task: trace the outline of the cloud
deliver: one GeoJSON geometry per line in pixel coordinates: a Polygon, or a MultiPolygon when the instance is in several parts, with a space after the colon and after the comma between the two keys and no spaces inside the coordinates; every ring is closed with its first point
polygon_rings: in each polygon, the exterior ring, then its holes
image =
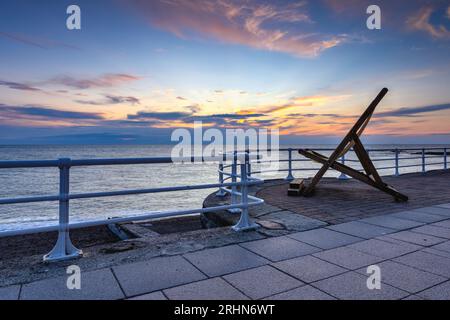
{"type": "Polygon", "coordinates": [[[433,105],[418,107],[414,107],[408,108],[406,107],[397,109],[390,111],[378,113],[375,114],[374,117],[413,117],[419,114],[428,113],[437,111],[450,110],[450,103],[447,104],[433,105]]]}
{"type": "Polygon", "coordinates": [[[131,114],[127,115],[127,119],[131,120],[138,119],[150,119],[169,120],[177,120],[185,118],[190,116],[191,114],[192,113],[180,112],[152,112],[140,111],[135,114],[131,114]]]}
{"type": "Polygon", "coordinates": [[[351,14],[359,14],[363,13],[370,3],[370,1],[364,0],[324,0],[325,4],[330,8],[337,13],[342,14],[340,13],[351,14]]]}
{"type": "MultiPolygon", "coordinates": [[[[430,21],[431,16],[434,12],[434,8],[430,6],[422,7],[418,12],[413,15],[407,20],[407,24],[410,29],[422,31],[427,32],[432,38],[439,39],[450,38],[450,31],[443,25],[433,25],[430,21]]],[[[448,15],[448,8],[447,13],[448,15]]]]}
{"type": "Polygon", "coordinates": [[[59,48],[64,48],[76,50],[80,50],[78,47],[64,43],[52,40],[39,37],[32,37],[21,34],[15,33],[0,32],[0,37],[6,38],[10,40],[43,49],[59,48]]]}
{"type": "Polygon", "coordinates": [[[177,96],[176,99],[181,100],[188,100],[186,98],[179,96],[177,96]]]}
{"type": "Polygon", "coordinates": [[[61,84],[67,87],[78,89],[103,88],[101,87],[113,87],[121,85],[130,82],[136,81],[142,78],[141,77],[129,74],[115,73],[109,73],[93,78],[88,78],[80,79],[70,76],[59,76],[49,80],[48,83],[57,84],[61,84]]]}
{"type": "Polygon", "coordinates": [[[288,102],[282,104],[263,107],[258,108],[259,111],[263,113],[273,113],[278,112],[296,107],[303,107],[320,106],[328,103],[332,103],[344,100],[352,96],[350,95],[339,95],[333,96],[319,95],[314,96],[306,96],[294,97],[290,98],[288,102]]]}
{"type": "Polygon", "coordinates": [[[130,0],[125,3],[131,4],[138,12],[146,17],[152,25],[170,32],[181,38],[195,38],[212,39],[225,43],[248,46],[256,49],[286,53],[298,57],[313,57],[318,55],[323,51],[347,41],[347,35],[326,35],[318,33],[310,33],[298,31],[305,30],[304,26],[313,23],[306,11],[306,1],[283,4],[268,1],[260,2],[253,0],[244,1],[230,0],[213,1],[205,0],[190,1],[186,0],[158,0],[150,1],[130,0]]]}
{"type": "Polygon", "coordinates": [[[43,118],[50,119],[69,120],[73,119],[86,120],[99,120],[104,119],[102,115],[98,113],[77,112],[73,111],[65,111],[51,108],[36,106],[8,106],[0,104],[1,116],[7,118],[27,117],[28,118],[43,118]]]}
{"type": "Polygon", "coordinates": [[[4,81],[0,80],[0,86],[4,86],[9,88],[11,89],[27,91],[41,91],[40,89],[27,85],[28,84],[14,82],[4,81]]]}
{"type": "Polygon", "coordinates": [[[133,105],[138,104],[140,104],[140,100],[138,98],[130,96],[121,96],[105,95],[105,99],[103,100],[98,101],[90,100],[76,100],[74,101],[81,104],[96,105],[111,105],[124,103],[128,103],[133,105]]]}
{"type": "Polygon", "coordinates": [[[145,121],[154,121],[154,124],[163,122],[172,121],[177,121],[177,123],[191,124],[195,121],[202,121],[209,124],[234,126],[235,125],[243,125],[247,121],[255,122],[256,124],[259,120],[262,123],[267,120],[257,119],[253,119],[263,117],[266,115],[260,113],[238,114],[237,113],[227,114],[196,115],[194,112],[154,112],[140,111],[135,114],[131,114],[127,115],[127,119],[132,121],[136,120],[145,121]]]}
{"type": "Polygon", "coordinates": [[[307,118],[324,117],[337,118],[335,119],[344,118],[348,118],[349,116],[342,115],[329,113],[316,114],[310,113],[294,113],[292,114],[288,114],[287,117],[294,118],[307,118]]]}
{"type": "Polygon", "coordinates": [[[208,117],[220,118],[235,119],[245,119],[251,117],[261,117],[266,115],[264,114],[212,114],[214,115],[205,116],[208,117]]]}
{"type": "Polygon", "coordinates": [[[135,105],[133,104],[140,104],[140,100],[138,98],[131,96],[118,96],[106,95],[105,97],[108,99],[111,104],[128,103],[135,105]]]}

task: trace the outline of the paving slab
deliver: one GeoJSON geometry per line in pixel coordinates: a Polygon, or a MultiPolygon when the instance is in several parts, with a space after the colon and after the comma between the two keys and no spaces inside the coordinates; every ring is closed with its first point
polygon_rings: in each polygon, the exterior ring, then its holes
{"type": "Polygon", "coordinates": [[[128,299],[129,300],[167,300],[167,299],[161,291],[157,291],[151,293],[138,296],[128,299]]]}
{"type": "Polygon", "coordinates": [[[211,277],[213,277],[248,269],[264,265],[269,263],[269,261],[259,256],[252,252],[236,245],[229,246],[211,249],[208,249],[192,253],[186,254],[183,256],[187,259],[199,269],[211,277]]]}
{"type": "MultiPolygon", "coordinates": [[[[391,261],[386,261],[381,263],[377,264],[380,268],[382,282],[411,293],[416,293],[434,286],[447,280],[446,278],[424,271],[391,261]]],[[[364,268],[357,270],[357,272],[366,275],[366,269],[364,268]]]]}
{"type": "Polygon", "coordinates": [[[243,243],[241,246],[264,257],[273,261],[279,261],[301,256],[321,251],[321,249],[312,246],[292,239],[288,237],[275,237],[266,239],[243,243]]]}
{"type": "Polygon", "coordinates": [[[438,215],[446,217],[450,217],[450,208],[446,208],[437,206],[433,206],[429,207],[425,207],[412,210],[412,211],[416,212],[420,212],[438,215]]]}
{"type": "Polygon", "coordinates": [[[14,286],[2,287],[0,289],[0,300],[17,300],[19,299],[20,285],[12,285],[14,286]]]}
{"type": "Polygon", "coordinates": [[[179,255],[172,257],[166,257],[156,258],[146,261],[135,263],[121,265],[113,268],[114,272],[118,279],[127,296],[133,296],[151,292],[179,285],[204,279],[207,277],[179,255]]]}
{"type": "Polygon", "coordinates": [[[434,300],[450,300],[450,281],[448,281],[444,283],[431,288],[417,294],[419,296],[425,299],[434,300]]]}
{"type": "Polygon", "coordinates": [[[425,300],[421,297],[416,295],[411,295],[407,297],[402,299],[403,300],[425,300]]]}
{"type": "Polygon", "coordinates": [[[400,231],[402,232],[392,233],[387,235],[379,238],[391,238],[423,246],[430,246],[446,241],[446,239],[432,236],[433,235],[429,235],[408,231],[400,231]]]}
{"type": "Polygon", "coordinates": [[[325,226],[328,224],[319,220],[307,217],[297,213],[290,211],[286,210],[282,211],[268,214],[263,217],[264,219],[273,221],[281,224],[285,226],[287,230],[298,231],[303,231],[325,226]]]}
{"type": "Polygon", "coordinates": [[[348,269],[353,270],[376,263],[385,259],[372,255],[367,254],[353,249],[345,247],[338,248],[332,249],[314,254],[314,256],[320,259],[330,262],[348,269]]]}
{"type": "Polygon", "coordinates": [[[365,241],[349,245],[346,247],[352,249],[376,256],[387,259],[389,259],[403,255],[420,249],[424,247],[413,244],[398,241],[393,238],[390,242],[389,239],[384,240],[374,239],[370,239],[365,241]]]}
{"type": "Polygon", "coordinates": [[[390,216],[402,219],[411,220],[426,223],[431,223],[439,221],[444,220],[447,218],[443,216],[430,214],[421,212],[413,211],[403,211],[405,212],[400,212],[388,215],[390,216]]]}
{"type": "Polygon", "coordinates": [[[301,287],[285,292],[266,298],[265,300],[335,300],[337,299],[309,285],[306,285],[301,287]]]}
{"type": "Polygon", "coordinates": [[[437,250],[444,251],[450,253],[450,241],[447,241],[433,246],[430,248],[437,250]]]}
{"type": "Polygon", "coordinates": [[[220,278],[213,278],[184,285],[169,289],[164,290],[165,295],[171,300],[249,300],[246,296],[229,284],[224,280],[220,278]]]}
{"type": "Polygon", "coordinates": [[[397,218],[389,215],[384,216],[378,216],[359,220],[357,221],[388,228],[398,230],[405,230],[424,225],[426,223],[421,222],[403,219],[397,218]]]}
{"type": "Polygon", "coordinates": [[[360,222],[358,221],[353,221],[345,223],[331,226],[327,227],[329,229],[358,237],[367,239],[387,234],[397,231],[397,230],[392,229],[374,225],[360,222]]]}
{"type": "Polygon", "coordinates": [[[422,249],[423,253],[424,252],[430,253],[436,255],[447,258],[450,258],[450,252],[444,251],[443,250],[439,250],[429,247],[422,249]]]}
{"type": "Polygon", "coordinates": [[[432,223],[431,226],[436,226],[440,227],[449,228],[450,230],[450,220],[444,220],[446,221],[435,222],[437,223],[432,223]]]}
{"type": "Polygon", "coordinates": [[[429,272],[449,278],[450,278],[450,259],[422,251],[418,251],[393,259],[393,261],[397,262],[429,272]]]}
{"type": "Polygon", "coordinates": [[[224,276],[224,279],[253,299],[259,299],[292,289],[303,285],[303,282],[289,276],[270,266],[264,266],[239,272],[224,276]]]}
{"type": "Polygon", "coordinates": [[[81,271],[81,289],[68,289],[67,284],[68,276],[56,277],[25,284],[22,287],[20,298],[22,300],[110,300],[123,299],[124,295],[113,274],[110,269],[101,269],[101,270],[86,272],[81,271]]]}
{"type": "Polygon", "coordinates": [[[252,207],[249,210],[249,214],[253,217],[259,217],[272,213],[276,212],[283,211],[283,209],[278,207],[274,206],[264,203],[263,205],[252,207]]]}
{"type": "Polygon", "coordinates": [[[333,264],[317,258],[313,256],[305,256],[288,260],[287,260],[273,264],[276,268],[281,270],[286,273],[302,281],[307,283],[314,282],[320,280],[339,274],[347,272],[348,270],[333,264]]]}
{"type": "Polygon", "coordinates": [[[424,225],[426,226],[419,227],[411,230],[411,231],[435,236],[443,238],[450,239],[450,229],[442,227],[435,226],[429,225],[424,225]]]}
{"type": "Polygon", "coordinates": [[[313,283],[313,286],[339,299],[348,300],[394,300],[401,299],[408,296],[410,294],[387,284],[381,283],[381,289],[377,289],[369,290],[367,287],[367,277],[355,272],[350,272],[313,283]]]}
{"type": "Polygon", "coordinates": [[[330,249],[364,240],[364,239],[328,229],[323,228],[302,232],[287,235],[296,240],[324,249],[330,249]]]}

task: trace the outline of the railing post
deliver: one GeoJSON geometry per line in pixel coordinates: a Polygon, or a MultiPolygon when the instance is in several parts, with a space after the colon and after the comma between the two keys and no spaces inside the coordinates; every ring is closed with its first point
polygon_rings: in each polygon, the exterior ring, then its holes
{"type": "MultiPolygon", "coordinates": [[[[224,179],[223,170],[224,170],[223,159],[221,159],[219,165],[219,183],[222,184],[224,183],[224,179]]],[[[217,193],[216,192],[216,196],[222,197],[226,195],[226,193],[221,186],[219,189],[217,193]]]]}
{"type": "Polygon", "coordinates": [[[43,260],[47,262],[61,261],[78,257],[82,255],[82,251],[76,248],[71,242],[68,228],[69,220],[69,203],[70,165],[71,161],[68,157],[63,159],[59,159],[60,184],[59,199],[59,229],[57,242],[51,252],[44,256],[43,260]]]}
{"type": "Polygon", "coordinates": [[[289,148],[288,151],[288,174],[285,180],[290,181],[294,180],[294,177],[292,173],[292,148],[289,148]]]}
{"type": "Polygon", "coordinates": [[[395,150],[395,176],[399,176],[399,151],[397,147],[395,150]]]}
{"type": "Polygon", "coordinates": [[[444,148],[444,169],[447,169],[447,148],[444,148]]]}
{"type": "MultiPolygon", "coordinates": [[[[232,183],[236,183],[237,181],[237,155],[237,151],[233,151],[233,158],[231,168],[231,179],[232,183]]],[[[231,188],[231,204],[237,204],[238,202],[238,197],[236,193],[237,191],[237,187],[238,186],[234,185],[231,188]]],[[[238,208],[227,209],[231,213],[240,213],[242,209],[238,208]]]]}
{"type": "MultiPolygon", "coordinates": [[[[255,229],[259,227],[256,223],[252,222],[249,216],[248,207],[248,181],[247,170],[246,159],[244,162],[240,164],[241,175],[240,180],[241,178],[241,202],[242,206],[241,211],[241,215],[239,221],[231,228],[235,231],[242,231],[246,230],[255,229]]],[[[246,152],[245,157],[247,160],[248,154],[246,152]]]]}
{"type": "MultiPolygon", "coordinates": [[[[338,178],[340,180],[346,180],[351,179],[345,174],[343,173],[342,172],[338,178]]],[[[341,160],[341,162],[344,166],[345,164],[345,155],[346,154],[342,155],[341,160]]]]}
{"type": "Polygon", "coordinates": [[[426,171],[425,153],[425,149],[422,149],[422,173],[425,173],[426,171]]]}

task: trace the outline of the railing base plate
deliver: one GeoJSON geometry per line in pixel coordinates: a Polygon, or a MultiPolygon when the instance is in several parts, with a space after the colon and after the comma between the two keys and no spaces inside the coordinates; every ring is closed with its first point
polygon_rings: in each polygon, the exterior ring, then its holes
{"type": "Polygon", "coordinates": [[[81,250],[75,250],[77,251],[69,254],[65,254],[59,255],[50,253],[44,256],[43,259],[44,262],[57,262],[62,261],[79,258],[80,257],[83,255],[83,251],[81,250]]]}
{"type": "Polygon", "coordinates": [[[251,223],[250,225],[244,226],[240,226],[238,225],[232,226],[232,229],[237,232],[240,232],[250,230],[254,230],[261,227],[260,225],[255,223],[251,223]]]}

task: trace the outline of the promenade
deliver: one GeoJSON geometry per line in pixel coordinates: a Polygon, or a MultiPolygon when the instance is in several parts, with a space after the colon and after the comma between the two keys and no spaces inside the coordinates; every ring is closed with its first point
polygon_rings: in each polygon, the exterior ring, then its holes
{"type": "Polygon", "coordinates": [[[238,233],[230,231],[228,226],[179,234],[152,236],[87,247],[83,259],[49,264],[41,263],[42,255],[34,253],[24,257],[0,260],[0,299],[213,299],[450,299],[450,183],[448,170],[388,178],[391,183],[410,196],[411,201],[406,204],[395,202],[376,190],[366,191],[364,186],[348,181],[335,180],[321,184],[313,198],[282,197],[286,186],[281,182],[266,185],[252,192],[266,200],[266,204],[252,211],[252,218],[262,226],[258,230],[238,233]],[[66,285],[67,279],[66,268],[73,263],[81,268],[81,289],[69,290],[66,285]],[[381,289],[368,290],[366,283],[368,278],[367,269],[370,265],[379,266],[381,273],[381,289]],[[341,194],[329,193],[338,184],[344,187],[341,194]],[[308,210],[314,203],[322,203],[319,211],[308,210]],[[350,194],[359,195],[359,200],[348,198],[350,194]],[[331,198],[335,198],[336,208],[332,207],[331,198]]]}

